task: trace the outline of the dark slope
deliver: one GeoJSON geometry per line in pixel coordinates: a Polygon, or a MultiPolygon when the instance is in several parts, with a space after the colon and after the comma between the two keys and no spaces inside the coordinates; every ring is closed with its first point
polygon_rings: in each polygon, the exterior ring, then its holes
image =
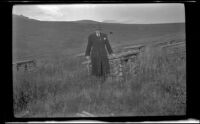
{"type": "MultiPolygon", "coordinates": [[[[40,21],[21,16],[13,15],[13,46],[14,58],[18,57],[22,57],[32,55],[40,55],[45,53],[52,52],[56,55],[68,54],[72,54],[77,52],[84,51],[87,43],[87,37],[90,33],[94,31],[95,28],[99,22],[89,20],[85,20],[66,22],[56,22],[40,21]]],[[[109,36],[111,40],[111,45],[113,46],[121,44],[126,44],[133,43],[137,42],[138,39],[142,39],[156,37],[168,34],[185,33],[185,23],[157,24],[128,24],[106,23],[101,23],[102,29],[103,27],[103,32],[110,33],[108,32],[113,32],[113,34],[109,36]]]]}

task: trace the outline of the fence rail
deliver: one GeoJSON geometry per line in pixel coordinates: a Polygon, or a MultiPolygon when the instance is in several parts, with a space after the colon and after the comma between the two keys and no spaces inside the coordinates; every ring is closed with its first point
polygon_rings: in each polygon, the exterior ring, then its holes
{"type": "MultiPolygon", "coordinates": [[[[113,57],[108,57],[109,61],[115,60],[118,59],[122,59],[122,60],[127,58],[131,56],[135,56],[139,54],[141,52],[138,50],[134,50],[132,51],[122,52],[117,54],[113,57]]],[[[88,64],[92,61],[88,60],[83,62],[81,63],[83,64],[88,64]]]]}
{"type": "Polygon", "coordinates": [[[36,67],[36,63],[35,60],[25,60],[21,61],[18,61],[13,63],[14,68],[16,68],[18,72],[22,67],[22,70],[26,71],[29,70],[34,69],[32,68],[36,67]]]}

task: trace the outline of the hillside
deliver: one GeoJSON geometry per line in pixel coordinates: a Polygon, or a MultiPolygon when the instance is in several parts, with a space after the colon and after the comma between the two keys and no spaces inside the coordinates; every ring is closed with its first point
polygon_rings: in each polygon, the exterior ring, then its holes
{"type": "Polygon", "coordinates": [[[127,52],[124,51],[124,57],[113,62],[110,61],[111,73],[105,81],[90,75],[88,70],[88,66],[82,64],[86,59],[83,57],[72,56],[84,53],[87,43],[87,37],[94,29],[96,22],[88,20],[82,20],[73,22],[51,22],[39,21],[20,16],[14,16],[13,23],[13,56],[15,62],[17,57],[22,57],[34,55],[39,56],[36,62],[36,66],[31,70],[26,70],[27,64],[20,67],[13,66],[13,106],[14,116],[22,118],[37,117],[97,117],[142,116],[178,116],[186,114],[186,64],[185,43],[179,41],[185,41],[185,28],[184,24],[161,24],[147,25],[102,23],[103,31],[107,33],[112,32],[109,36],[110,42],[115,52],[125,47],[130,50],[132,44],[142,44],[148,46],[138,54],[133,54],[134,50],[127,52]],[[51,56],[41,56],[48,53],[51,56]],[[83,113],[89,113],[89,115],[83,115],[83,113]],[[125,59],[123,58],[129,58],[131,54],[131,59],[125,59]],[[166,41],[171,43],[165,43],[166,41]]]}
{"type": "MultiPolygon", "coordinates": [[[[84,51],[86,47],[87,43],[87,38],[90,33],[93,32],[96,26],[96,22],[91,20],[84,20],[65,22],[56,22],[40,21],[17,15],[13,15],[13,56],[14,62],[18,57],[22,57],[34,55],[39,55],[49,53],[53,55],[70,55],[79,53],[84,51]]],[[[111,31],[113,35],[109,35],[110,41],[113,48],[117,46],[142,42],[147,41],[145,42],[150,42],[151,37],[152,38],[166,36],[175,35],[179,36],[177,38],[185,38],[185,23],[157,24],[128,24],[106,23],[101,23],[101,27],[103,28],[103,32],[110,34],[111,31]]]]}

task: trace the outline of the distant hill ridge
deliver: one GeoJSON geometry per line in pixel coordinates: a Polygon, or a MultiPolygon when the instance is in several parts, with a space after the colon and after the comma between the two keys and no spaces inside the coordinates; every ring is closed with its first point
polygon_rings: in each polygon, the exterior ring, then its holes
{"type": "MultiPolygon", "coordinates": [[[[93,32],[96,28],[98,22],[90,20],[69,21],[69,22],[64,21],[60,22],[56,21],[57,22],[47,21],[40,21],[23,16],[13,15],[13,57],[20,57],[27,56],[44,53],[51,52],[55,54],[68,54],[70,55],[74,53],[79,52],[77,53],[84,51],[87,44],[87,39],[89,34],[93,32]]],[[[109,34],[109,37],[112,48],[113,47],[126,44],[132,44],[140,41],[137,39],[147,39],[155,37],[162,36],[168,34],[175,34],[177,33],[185,35],[185,23],[154,24],[129,24],[107,23],[100,23],[103,32],[109,34]],[[111,36],[109,32],[113,32],[111,36]]]]}
{"type": "Polygon", "coordinates": [[[31,18],[23,15],[19,15],[13,14],[13,20],[23,20],[30,21],[30,20],[34,21],[47,22],[71,22],[84,23],[92,23],[96,24],[97,23],[101,23],[101,22],[90,20],[84,20],[70,21],[43,21],[31,18]]]}
{"type": "MultiPolygon", "coordinates": [[[[19,15],[13,14],[13,20],[21,20],[19,19],[24,20],[28,20],[26,21],[30,20],[28,21],[33,20],[31,21],[35,20],[33,21],[48,22],[74,22],[81,23],[85,24],[83,23],[88,24],[96,24],[103,23],[107,23],[111,24],[109,23],[118,24],[127,24],[127,23],[123,23],[115,20],[106,20],[99,22],[100,21],[88,20],[83,20],[69,21],[43,21],[31,18],[23,15],[19,15]]],[[[185,24],[183,23],[153,23],[149,25],[155,24],[155,25],[158,24],[185,24]]],[[[148,24],[139,23],[135,23],[135,25],[148,25],[148,24]]],[[[134,25],[134,23],[132,24],[128,23],[128,26],[129,25],[134,25]]]]}

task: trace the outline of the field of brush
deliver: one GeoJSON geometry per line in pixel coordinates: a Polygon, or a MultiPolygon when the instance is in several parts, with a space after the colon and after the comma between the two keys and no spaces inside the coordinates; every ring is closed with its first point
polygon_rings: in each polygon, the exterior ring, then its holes
{"type": "MultiPolygon", "coordinates": [[[[74,117],[84,111],[90,113],[95,116],[151,116],[174,115],[186,115],[186,56],[185,51],[179,50],[172,54],[170,50],[165,50],[158,47],[152,47],[149,45],[145,51],[138,56],[138,66],[136,76],[130,72],[124,75],[124,80],[118,81],[109,78],[103,83],[94,77],[88,76],[88,70],[82,63],[86,59],[83,57],[77,57],[76,55],[84,52],[86,47],[88,34],[92,32],[91,24],[78,24],[66,22],[57,23],[49,22],[42,22],[20,18],[13,21],[13,60],[18,60],[15,58],[31,55],[39,55],[43,53],[51,52],[50,56],[41,57],[37,59],[37,68],[33,71],[24,72],[22,71],[13,71],[13,107],[15,117],[74,117]]],[[[143,44],[160,43],[173,40],[176,41],[185,41],[184,24],[143,25],[103,24],[105,31],[113,31],[113,35],[109,37],[112,48],[116,51],[122,47],[130,44],[145,43],[143,44]]]]}
{"type": "Polygon", "coordinates": [[[14,111],[16,117],[72,117],[77,116],[77,113],[84,111],[88,112],[96,116],[142,116],[175,115],[184,115],[186,111],[186,58],[182,51],[178,51],[172,55],[173,54],[168,54],[168,51],[157,48],[150,48],[141,54],[138,59],[139,64],[137,74],[135,75],[129,73],[125,75],[125,79],[122,81],[118,81],[111,79],[107,79],[106,82],[102,83],[97,79],[88,75],[86,67],[81,65],[82,59],[75,57],[60,58],[54,59],[50,59],[34,71],[26,73],[15,73],[14,78],[14,111]]]}

